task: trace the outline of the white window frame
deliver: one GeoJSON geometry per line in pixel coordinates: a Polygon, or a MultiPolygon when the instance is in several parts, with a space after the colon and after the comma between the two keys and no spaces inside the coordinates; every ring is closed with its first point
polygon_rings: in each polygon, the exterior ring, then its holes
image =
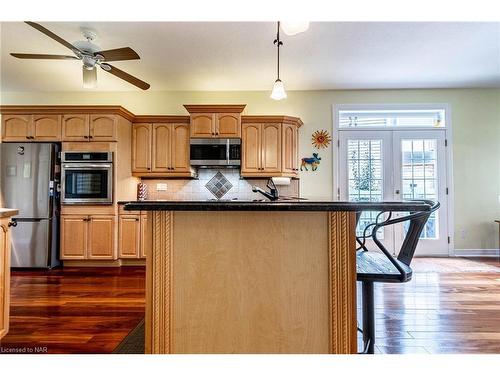
{"type": "Polygon", "coordinates": [[[451,107],[449,103],[369,103],[367,104],[358,103],[354,104],[332,104],[333,131],[333,137],[336,147],[332,147],[332,164],[335,169],[332,174],[333,178],[333,200],[340,200],[340,186],[339,182],[340,174],[340,158],[338,157],[339,145],[339,132],[344,131],[382,131],[405,130],[445,130],[445,136],[447,144],[446,149],[446,182],[448,190],[447,199],[448,213],[447,217],[448,225],[448,252],[449,256],[455,256],[454,237],[454,193],[453,170],[453,141],[452,122],[451,107]],[[426,110],[445,109],[445,126],[441,127],[389,127],[385,126],[361,127],[347,127],[341,128],[339,122],[339,111],[384,110],[426,110]]]}

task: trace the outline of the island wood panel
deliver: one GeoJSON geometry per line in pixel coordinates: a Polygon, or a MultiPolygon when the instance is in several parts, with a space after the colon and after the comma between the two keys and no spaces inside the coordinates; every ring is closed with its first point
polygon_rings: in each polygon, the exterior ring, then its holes
{"type": "Polygon", "coordinates": [[[151,253],[147,258],[146,352],[153,353],[356,353],[355,256],[355,213],[339,212],[176,212],[161,211],[149,213],[152,224],[147,228],[151,241],[151,253]]]}
{"type": "Polygon", "coordinates": [[[0,339],[6,335],[9,330],[9,318],[10,296],[10,260],[11,254],[10,247],[10,230],[8,224],[11,218],[2,218],[0,221],[0,339]]]}

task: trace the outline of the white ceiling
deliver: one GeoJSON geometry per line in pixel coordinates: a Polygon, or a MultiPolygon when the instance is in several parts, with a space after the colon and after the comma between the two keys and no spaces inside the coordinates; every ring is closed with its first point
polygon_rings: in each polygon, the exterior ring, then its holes
{"type": "MultiPolygon", "coordinates": [[[[287,90],[341,89],[430,88],[481,87],[500,87],[500,23],[349,23],[320,22],[311,24],[307,32],[293,36],[283,35],[284,44],[281,55],[281,77],[287,90]]],[[[203,22],[170,22],[152,23],[117,22],[63,23],[39,22],[44,26],[63,38],[71,42],[83,39],[80,29],[84,27],[94,30],[98,36],[96,42],[103,50],[130,46],[141,56],[141,60],[112,63],[117,67],[150,83],[152,90],[270,90],[276,76],[276,50],[273,43],[277,26],[269,22],[241,23],[203,22]]],[[[81,63],[77,61],[21,60],[11,57],[9,52],[30,53],[71,54],[66,48],[24,23],[5,23],[1,23],[1,90],[6,91],[82,91],[81,63]]],[[[138,89],[99,69],[97,91],[126,91],[138,89]]]]}

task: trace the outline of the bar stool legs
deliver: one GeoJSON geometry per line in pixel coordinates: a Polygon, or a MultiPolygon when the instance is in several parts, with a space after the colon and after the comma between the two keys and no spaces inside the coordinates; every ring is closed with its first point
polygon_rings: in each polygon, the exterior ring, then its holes
{"type": "Polygon", "coordinates": [[[375,340],[375,317],[374,294],[374,287],[373,282],[363,281],[362,284],[362,315],[363,323],[362,327],[363,333],[364,353],[369,354],[374,354],[375,340]]]}

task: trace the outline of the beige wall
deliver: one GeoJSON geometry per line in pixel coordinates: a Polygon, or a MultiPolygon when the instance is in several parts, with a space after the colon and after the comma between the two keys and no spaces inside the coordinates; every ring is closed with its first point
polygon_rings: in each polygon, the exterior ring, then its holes
{"type": "MultiPolygon", "coordinates": [[[[7,92],[0,95],[1,104],[119,104],[137,114],[187,114],[181,104],[212,103],[239,103],[248,104],[244,114],[282,114],[298,116],[305,122],[300,132],[300,157],[310,155],[313,150],[310,141],[311,133],[317,129],[333,130],[332,104],[363,103],[449,103],[451,107],[453,136],[455,249],[492,249],[498,247],[497,230],[493,220],[500,219],[500,89],[452,89],[448,90],[401,90],[327,91],[291,91],[287,100],[279,102],[269,99],[269,92],[114,92],[53,92],[23,93],[7,92]]],[[[319,153],[323,160],[317,172],[301,172],[300,193],[311,197],[333,198],[332,185],[334,174],[336,147],[331,147],[319,153]]]]}

